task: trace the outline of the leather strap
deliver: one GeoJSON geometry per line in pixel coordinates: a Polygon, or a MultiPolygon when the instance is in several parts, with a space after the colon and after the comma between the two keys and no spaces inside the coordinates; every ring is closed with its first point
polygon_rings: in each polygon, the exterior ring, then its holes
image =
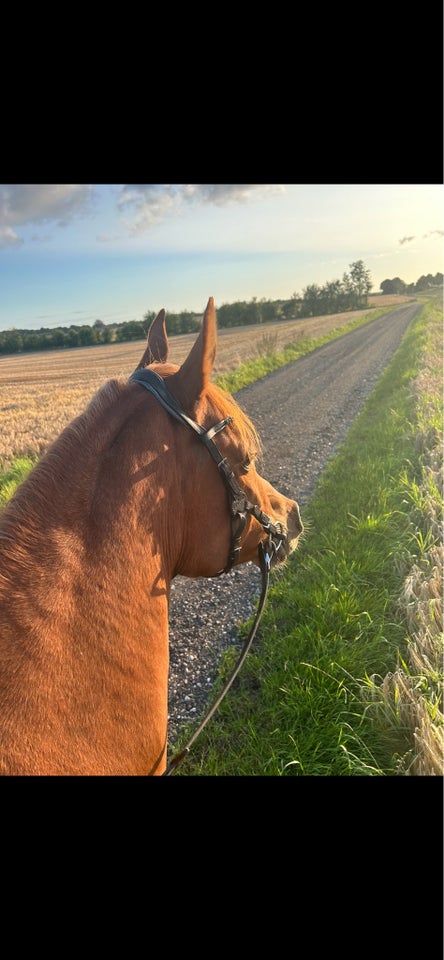
{"type": "Polygon", "coordinates": [[[172,416],[197,434],[216,462],[228,492],[232,519],[232,544],[227,565],[221,573],[228,572],[239,557],[241,534],[248,514],[252,514],[268,534],[266,542],[260,541],[258,546],[262,583],[261,595],[253,624],[240,656],[228,680],[214,703],[184,748],[174,755],[162,776],[170,776],[189,751],[194,742],[212,716],[232,684],[246,657],[255,636],[264,607],[268,589],[270,568],[273,555],[277,554],[282,542],[288,534],[280,522],[274,522],[259,507],[248,500],[240,486],[226,459],[221,455],[212,438],[232,421],[231,417],[222,420],[207,430],[187,415],[170,391],[162,377],[150,368],[135,369],[129,379],[138,383],[151,393],[172,416]]]}
{"type": "Polygon", "coordinates": [[[247,514],[251,514],[262,526],[270,538],[277,537],[280,541],[275,550],[276,554],[287,533],[283,525],[279,521],[274,522],[257,505],[253,504],[247,499],[227,461],[221,454],[212,438],[232,421],[231,417],[223,419],[207,430],[187,415],[169,389],[161,376],[151,369],[135,369],[128,380],[137,382],[153,395],[172,416],[193,431],[205,445],[217,465],[229,493],[232,522],[232,543],[227,565],[218,575],[229,571],[236,562],[240,549],[240,541],[247,514]]]}
{"type": "Polygon", "coordinates": [[[241,668],[249,651],[257,631],[264,607],[268,590],[271,558],[261,542],[259,548],[259,558],[262,577],[262,589],[254,621],[241,653],[230,676],[223,687],[220,693],[183,749],[174,754],[162,776],[170,776],[189,752],[191,747],[210,719],[213,715],[228,691],[241,668]]]}

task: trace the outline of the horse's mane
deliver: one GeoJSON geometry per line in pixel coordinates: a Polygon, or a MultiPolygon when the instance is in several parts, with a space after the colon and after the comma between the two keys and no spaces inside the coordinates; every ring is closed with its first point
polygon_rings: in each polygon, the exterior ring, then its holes
{"type": "MultiPolygon", "coordinates": [[[[110,410],[125,389],[126,385],[124,381],[113,379],[104,384],[91,399],[82,413],[67,426],[50,449],[59,443],[62,449],[76,442],[85,443],[93,443],[95,449],[102,446],[119,426],[116,416],[110,420],[110,410]]],[[[120,419],[122,411],[118,411],[120,419]]]]}
{"type": "MultiPolygon", "coordinates": [[[[39,512],[48,513],[48,506],[52,503],[55,485],[64,484],[67,479],[80,472],[92,461],[95,469],[99,470],[100,456],[134,412],[134,396],[128,395],[128,405],[115,403],[125,393],[126,381],[113,379],[104,384],[91,399],[84,411],[67,425],[57,439],[53,442],[25,481],[16,491],[2,512],[2,527],[4,531],[13,523],[20,523],[32,526],[32,503],[39,512]]],[[[202,399],[199,411],[199,419],[219,420],[229,416],[233,418],[231,429],[250,459],[254,460],[261,451],[261,444],[257,431],[249,418],[230,395],[213,383],[209,383],[202,399]]]]}
{"type": "Polygon", "coordinates": [[[257,431],[247,414],[240,408],[238,404],[231,395],[227,393],[215,384],[211,383],[207,387],[205,411],[209,408],[211,401],[211,406],[217,420],[231,416],[233,421],[230,427],[248,454],[250,460],[254,460],[262,451],[262,445],[257,431]]]}

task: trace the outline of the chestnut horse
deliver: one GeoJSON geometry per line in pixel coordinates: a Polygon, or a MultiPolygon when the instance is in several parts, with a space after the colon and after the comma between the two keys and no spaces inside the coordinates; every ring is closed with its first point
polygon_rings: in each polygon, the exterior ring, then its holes
{"type": "Polygon", "coordinates": [[[0,515],[0,772],[5,775],[162,775],[166,769],[168,701],[168,610],[171,579],[178,574],[192,578],[216,576],[234,563],[258,562],[258,548],[266,537],[264,518],[284,533],[276,545],[271,565],[279,564],[295,548],[302,529],[297,502],[283,496],[258,474],[255,463],[260,444],[254,427],[233,398],[210,381],[216,350],[216,314],[210,297],[195,344],[180,368],[167,362],[168,346],[163,309],[153,321],[139,366],[127,382],[111,380],[98,391],[85,410],[61,433],[13,496],[0,515]],[[226,487],[213,454],[216,449],[250,506],[237,532],[233,554],[233,524],[226,487]],[[158,400],[164,388],[181,416],[158,400]],[[158,385],[159,396],[150,391],[151,382],[158,385]],[[187,417],[194,429],[185,429],[187,417]]]}

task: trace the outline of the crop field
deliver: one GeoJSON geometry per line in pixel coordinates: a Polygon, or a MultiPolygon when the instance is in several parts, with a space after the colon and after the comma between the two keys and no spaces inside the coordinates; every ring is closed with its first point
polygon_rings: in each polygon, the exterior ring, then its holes
{"type": "MultiPolygon", "coordinates": [[[[144,350],[144,341],[138,341],[55,351],[18,354],[0,358],[0,466],[19,456],[41,455],[69,422],[83,410],[94,394],[108,379],[127,378],[138,363],[144,350]]],[[[287,344],[309,337],[317,337],[349,323],[352,319],[369,312],[365,310],[264,325],[220,329],[218,333],[218,351],[214,371],[215,376],[233,371],[247,360],[254,359],[266,353],[267,349],[282,350],[287,344]]],[[[180,365],[187,355],[195,338],[195,333],[171,337],[169,360],[180,365]]],[[[370,307],[377,308],[407,301],[406,297],[379,297],[369,298],[370,307]]]]}
{"type": "MultiPolygon", "coordinates": [[[[309,535],[270,588],[259,642],[198,745],[179,770],[179,775],[254,776],[443,776],[442,652],[442,290],[415,318],[336,455],[330,461],[306,507],[304,522],[309,535]]],[[[0,481],[0,508],[32,466],[26,455],[39,456],[72,418],[82,411],[97,389],[110,378],[128,378],[145,349],[142,341],[0,358],[0,481]]],[[[357,327],[379,311],[409,301],[407,297],[370,297],[367,310],[261,326],[219,330],[215,378],[236,372],[234,391],[239,389],[243,364],[262,368],[257,377],[263,377],[272,353],[292,344],[311,352],[315,337],[339,337],[353,318],[357,327]]],[[[195,339],[195,333],[170,339],[170,360],[180,365],[195,339]]],[[[238,652],[228,649],[218,683],[228,675],[238,652]]],[[[195,720],[182,733],[185,743],[195,728],[195,720]]],[[[343,340],[343,351],[349,360],[348,343],[343,340]]]]}

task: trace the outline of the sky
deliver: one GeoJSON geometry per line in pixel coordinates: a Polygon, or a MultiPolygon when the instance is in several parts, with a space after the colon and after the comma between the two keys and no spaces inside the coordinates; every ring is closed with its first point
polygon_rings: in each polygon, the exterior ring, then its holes
{"type": "Polygon", "coordinates": [[[93,324],[97,318],[106,323],[141,320],[147,311],[203,312],[210,295],[217,306],[239,300],[288,299],[313,283],[321,285],[342,278],[354,262],[362,260],[370,275],[373,293],[379,292],[381,281],[398,277],[410,284],[424,274],[443,272],[444,234],[444,184],[0,184],[0,330],[93,324]]]}

